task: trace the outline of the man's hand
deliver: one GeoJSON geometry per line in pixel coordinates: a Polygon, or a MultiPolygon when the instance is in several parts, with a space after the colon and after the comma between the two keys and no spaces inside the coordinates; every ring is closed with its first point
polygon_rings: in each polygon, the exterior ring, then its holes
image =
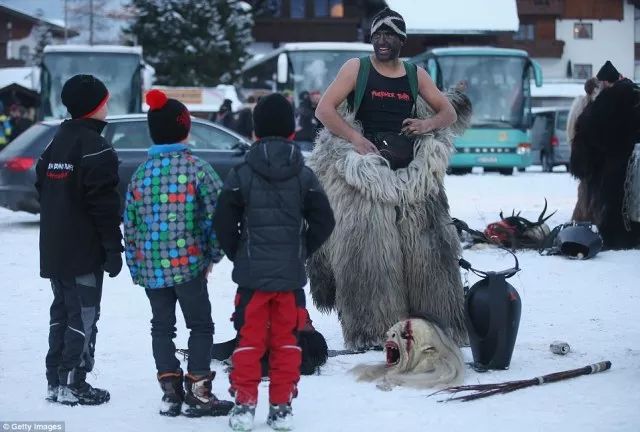
{"type": "Polygon", "coordinates": [[[361,135],[360,135],[352,141],[352,143],[356,150],[359,154],[364,155],[371,153],[379,154],[377,147],[370,141],[361,135]]]}
{"type": "Polygon", "coordinates": [[[425,134],[435,129],[434,125],[430,119],[416,119],[410,118],[404,120],[402,124],[403,126],[401,133],[410,136],[416,136],[425,134]]]}

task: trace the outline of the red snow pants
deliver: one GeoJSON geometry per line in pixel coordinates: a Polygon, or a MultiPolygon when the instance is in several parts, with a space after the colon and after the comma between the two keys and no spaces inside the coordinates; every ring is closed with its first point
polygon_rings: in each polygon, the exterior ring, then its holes
{"type": "Polygon", "coordinates": [[[287,404],[297,395],[297,386],[300,376],[301,350],[297,343],[297,331],[306,323],[307,315],[303,290],[284,292],[265,292],[238,288],[235,301],[234,325],[239,335],[239,343],[232,356],[231,391],[238,404],[256,405],[258,397],[258,386],[262,377],[261,359],[267,350],[269,354],[269,400],[271,404],[287,404]]]}

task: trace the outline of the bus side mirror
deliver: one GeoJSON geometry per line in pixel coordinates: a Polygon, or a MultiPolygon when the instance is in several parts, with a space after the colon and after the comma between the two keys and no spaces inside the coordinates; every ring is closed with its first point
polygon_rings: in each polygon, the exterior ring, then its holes
{"type": "Polygon", "coordinates": [[[286,53],[280,53],[277,59],[277,70],[276,79],[279,84],[287,84],[289,75],[288,67],[289,63],[288,61],[288,57],[286,53]]]}

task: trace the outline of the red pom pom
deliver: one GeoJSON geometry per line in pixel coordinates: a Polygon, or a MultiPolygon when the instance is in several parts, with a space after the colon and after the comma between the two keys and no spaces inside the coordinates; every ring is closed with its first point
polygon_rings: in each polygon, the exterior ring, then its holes
{"type": "Polygon", "coordinates": [[[165,93],[157,89],[153,89],[148,92],[146,96],[146,102],[149,106],[151,110],[161,109],[167,103],[168,99],[165,93]]]}

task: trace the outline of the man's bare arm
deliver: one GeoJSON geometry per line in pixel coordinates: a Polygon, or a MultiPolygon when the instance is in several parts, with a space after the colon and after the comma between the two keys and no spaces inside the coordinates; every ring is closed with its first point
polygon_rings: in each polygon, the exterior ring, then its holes
{"type": "Polygon", "coordinates": [[[359,153],[364,154],[373,152],[377,153],[377,148],[369,141],[347,123],[337,111],[338,106],[347,99],[348,95],[355,89],[359,66],[359,59],[350,59],[343,65],[334,81],[329,86],[319,102],[315,112],[315,115],[326,128],[335,135],[339,136],[352,143],[359,153]]]}
{"type": "Polygon", "coordinates": [[[436,113],[433,117],[426,119],[406,119],[403,123],[403,132],[414,135],[424,134],[432,130],[445,128],[449,126],[457,120],[457,116],[455,110],[447,98],[436,86],[432,80],[423,68],[418,67],[418,89],[420,95],[436,113]]]}

